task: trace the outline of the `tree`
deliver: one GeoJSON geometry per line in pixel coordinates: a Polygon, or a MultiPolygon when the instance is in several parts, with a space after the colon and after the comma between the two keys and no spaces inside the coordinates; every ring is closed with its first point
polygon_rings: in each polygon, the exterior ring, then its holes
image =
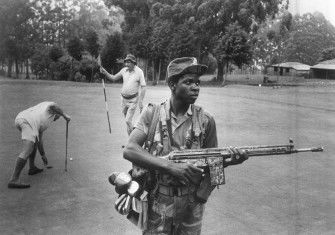
{"type": "Polygon", "coordinates": [[[321,55],[319,59],[318,58],[318,62],[322,62],[323,61],[335,59],[335,47],[331,47],[331,48],[324,49],[321,53],[321,55]]]}
{"type": "Polygon", "coordinates": [[[169,57],[170,59],[179,57],[183,57],[187,56],[192,57],[198,57],[197,44],[197,38],[196,38],[194,30],[186,23],[187,24],[182,24],[178,26],[177,27],[173,32],[172,39],[170,43],[169,50],[169,57]]]}
{"type": "Polygon", "coordinates": [[[112,35],[110,35],[107,39],[106,43],[104,46],[102,54],[101,53],[102,64],[108,71],[112,71],[112,73],[115,71],[117,59],[119,59],[123,57],[125,53],[125,44],[121,34],[120,33],[116,33],[112,35]]]}
{"type": "MultiPolygon", "coordinates": [[[[248,35],[242,28],[242,27],[237,24],[239,23],[235,23],[230,25],[226,28],[226,32],[223,36],[218,38],[218,43],[214,51],[215,54],[218,59],[218,63],[224,64],[225,62],[226,68],[226,74],[227,76],[229,64],[232,63],[236,64],[239,67],[250,62],[251,60],[251,54],[250,45],[248,39],[248,35]]],[[[225,78],[222,83],[225,84],[225,78]]]]}
{"type": "Polygon", "coordinates": [[[101,45],[105,44],[107,37],[112,33],[121,31],[121,24],[123,20],[122,12],[120,9],[113,6],[109,7],[105,5],[103,0],[82,0],[78,2],[78,6],[75,11],[73,19],[69,22],[69,31],[71,34],[83,39],[90,31],[94,31],[97,33],[99,40],[99,44],[101,45]]]}
{"type": "Polygon", "coordinates": [[[49,50],[49,57],[51,61],[50,62],[50,67],[49,65],[51,78],[53,81],[56,77],[57,80],[59,70],[64,69],[57,66],[60,64],[59,60],[64,54],[64,53],[61,47],[57,45],[53,45],[49,50]]]}
{"type": "MultiPolygon", "coordinates": [[[[0,46],[7,49],[2,51],[4,53],[3,57],[7,58],[8,62],[8,76],[11,76],[12,63],[15,62],[16,74],[17,78],[19,74],[19,63],[26,61],[31,54],[32,50],[31,49],[36,33],[33,28],[32,21],[35,16],[32,9],[33,3],[27,0],[23,0],[11,1],[1,0],[0,3],[1,6],[0,11],[0,46]]],[[[29,74],[26,75],[29,77],[29,74]]]]}
{"type": "Polygon", "coordinates": [[[47,45],[52,45],[56,44],[61,45],[64,47],[69,37],[69,35],[73,35],[70,29],[70,21],[74,18],[77,7],[78,1],[74,1],[58,0],[57,1],[51,0],[31,0],[35,3],[33,9],[36,15],[36,17],[33,23],[36,29],[39,33],[38,42],[47,45]]]}
{"type": "MultiPolygon", "coordinates": [[[[256,33],[260,25],[269,18],[273,18],[281,8],[287,7],[287,2],[280,0],[272,0],[268,1],[262,0],[261,1],[235,0],[225,1],[215,0],[199,1],[194,1],[195,3],[194,7],[197,8],[196,22],[197,28],[197,33],[200,41],[199,46],[202,54],[207,54],[202,51],[214,52],[216,43],[216,38],[221,38],[228,26],[236,22],[248,34],[250,38],[256,33]],[[206,31],[206,34],[202,33],[206,31]]],[[[222,69],[223,63],[218,63],[218,77],[221,79],[223,68],[222,69]]],[[[215,58],[219,61],[221,59],[215,58]]]]}
{"type": "Polygon", "coordinates": [[[93,30],[91,30],[87,32],[85,36],[85,47],[87,50],[92,56],[93,57],[97,57],[99,53],[100,46],[98,42],[99,39],[97,33],[93,30]]]}
{"type": "Polygon", "coordinates": [[[157,22],[154,26],[154,28],[151,37],[149,38],[150,46],[151,46],[150,50],[150,54],[153,60],[153,85],[156,85],[161,76],[162,67],[162,63],[168,58],[169,58],[169,46],[172,39],[172,26],[170,22],[166,21],[157,21],[157,22]]]}
{"type": "Polygon", "coordinates": [[[275,18],[269,18],[263,23],[258,26],[258,30],[256,34],[254,34],[252,39],[253,45],[253,59],[256,64],[265,68],[267,65],[277,63],[284,61],[284,53],[288,39],[292,30],[292,16],[287,10],[287,9],[282,7],[279,12],[275,18]]]}
{"type": "Polygon", "coordinates": [[[50,53],[48,49],[45,45],[41,44],[37,45],[31,58],[31,67],[33,74],[35,74],[39,79],[43,79],[47,78],[50,65],[51,62],[49,54],[50,53]]]}
{"type": "Polygon", "coordinates": [[[67,50],[70,56],[72,57],[71,62],[71,76],[70,80],[74,80],[73,79],[75,73],[73,69],[73,63],[74,63],[73,59],[80,61],[82,58],[82,53],[84,49],[84,46],[81,40],[77,37],[72,37],[74,38],[70,39],[67,45],[67,50]]]}
{"type": "Polygon", "coordinates": [[[128,33],[124,33],[124,38],[128,38],[127,44],[128,46],[128,51],[134,54],[136,57],[145,59],[144,70],[145,77],[148,77],[148,66],[150,55],[150,42],[149,38],[152,33],[152,28],[149,22],[143,22],[137,26],[133,31],[128,33]]]}
{"type": "Polygon", "coordinates": [[[86,47],[87,51],[91,54],[91,72],[89,81],[91,82],[93,78],[93,70],[94,66],[93,65],[93,61],[98,57],[99,51],[100,46],[98,42],[98,36],[96,32],[92,30],[89,30],[85,36],[86,47]]]}
{"type": "Polygon", "coordinates": [[[84,57],[81,62],[80,65],[79,70],[80,74],[84,75],[84,76],[88,82],[92,82],[94,78],[94,74],[99,72],[99,67],[96,60],[95,59],[91,59],[88,57],[84,57]]]}
{"type": "Polygon", "coordinates": [[[134,29],[143,22],[145,22],[152,27],[150,38],[150,44],[151,50],[150,57],[155,61],[154,65],[159,64],[167,59],[184,53],[194,55],[199,58],[213,51],[216,44],[216,39],[224,34],[226,26],[236,22],[240,25],[243,30],[249,34],[254,33],[258,28],[258,24],[265,21],[268,16],[274,16],[278,11],[282,0],[263,0],[259,1],[241,0],[182,0],[171,0],[149,1],[142,0],[138,1],[132,0],[105,0],[107,5],[116,5],[124,10],[125,18],[125,23],[123,29],[127,42],[133,35],[134,29]],[[165,43],[166,38],[159,40],[157,36],[165,33],[160,31],[162,25],[165,25],[165,31],[170,33],[167,37],[172,41],[165,43]],[[183,33],[184,37],[181,37],[179,33],[183,33]],[[187,36],[187,31],[192,37],[187,36]],[[192,41],[187,41],[187,38],[192,41]]]}
{"type": "Polygon", "coordinates": [[[59,46],[54,45],[54,46],[50,48],[49,52],[49,56],[51,60],[55,62],[61,57],[64,55],[63,49],[59,46]]]}
{"type": "Polygon", "coordinates": [[[74,38],[70,39],[67,45],[67,50],[70,56],[71,56],[75,59],[79,61],[80,61],[82,57],[82,53],[84,49],[84,46],[81,40],[77,37],[72,37],[74,38]]]}
{"type": "Polygon", "coordinates": [[[284,59],[287,61],[295,61],[311,65],[313,65],[317,62],[321,55],[321,52],[326,49],[335,46],[335,27],[328,21],[325,18],[321,13],[307,13],[303,15],[295,17],[293,23],[292,28],[284,53],[284,59]]]}

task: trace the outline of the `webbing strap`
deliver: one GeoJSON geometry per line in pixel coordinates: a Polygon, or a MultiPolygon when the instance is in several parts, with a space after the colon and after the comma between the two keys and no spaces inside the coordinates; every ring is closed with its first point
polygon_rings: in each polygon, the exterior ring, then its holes
{"type": "Polygon", "coordinates": [[[170,123],[171,125],[170,119],[166,110],[166,103],[162,103],[160,107],[160,120],[159,125],[160,123],[159,129],[160,127],[160,132],[161,142],[163,146],[163,148],[162,155],[167,154],[172,150],[171,141],[172,140],[168,128],[170,123]]]}
{"type": "Polygon", "coordinates": [[[167,127],[170,140],[171,145],[179,149],[180,149],[180,148],[179,144],[174,141],[172,131],[172,126],[171,119],[168,119],[167,122],[167,127]]]}
{"type": "Polygon", "coordinates": [[[159,120],[160,105],[153,104],[154,113],[153,116],[150,127],[149,126],[148,134],[146,142],[146,147],[149,152],[150,152],[153,142],[157,125],[157,124],[159,120]]]}
{"type": "Polygon", "coordinates": [[[199,138],[200,143],[200,147],[201,147],[203,143],[204,133],[203,125],[204,119],[204,113],[202,108],[198,106],[194,105],[193,106],[193,110],[192,124],[193,126],[192,131],[195,137],[199,138]]]}

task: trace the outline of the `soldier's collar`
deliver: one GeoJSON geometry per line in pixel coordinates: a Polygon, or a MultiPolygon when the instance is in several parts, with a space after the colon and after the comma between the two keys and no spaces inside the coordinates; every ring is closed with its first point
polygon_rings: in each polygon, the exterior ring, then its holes
{"type": "MultiPolygon", "coordinates": [[[[170,115],[174,118],[176,118],[175,114],[171,111],[171,101],[169,98],[166,102],[166,106],[165,106],[167,114],[172,114],[170,115]]],[[[191,104],[188,109],[184,115],[185,116],[192,116],[193,114],[193,105],[191,104]]]]}

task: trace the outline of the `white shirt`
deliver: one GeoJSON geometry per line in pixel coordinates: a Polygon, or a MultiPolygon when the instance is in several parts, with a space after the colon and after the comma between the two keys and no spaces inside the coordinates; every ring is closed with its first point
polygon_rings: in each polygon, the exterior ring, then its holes
{"type": "Polygon", "coordinates": [[[53,114],[49,111],[49,107],[52,105],[57,105],[53,102],[49,102],[47,101],[38,104],[19,113],[16,118],[17,119],[21,118],[26,120],[30,125],[34,131],[38,132],[42,132],[47,129],[54,120],[55,114],[53,114]]]}
{"type": "Polygon", "coordinates": [[[115,76],[120,77],[118,76],[122,76],[123,80],[123,85],[121,90],[121,94],[126,96],[130,96],[138,93],[139,91],[140,86],[146,86],[146,83],[144,77],[143,71],[139,67],[135,65],[134,70],[130,72],[128,68],[126,67],[120,70],[115,76]]]}

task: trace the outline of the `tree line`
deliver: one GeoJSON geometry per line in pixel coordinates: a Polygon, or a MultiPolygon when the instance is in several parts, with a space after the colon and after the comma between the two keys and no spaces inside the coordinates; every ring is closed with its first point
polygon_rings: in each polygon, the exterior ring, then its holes
{"type": "MultiPolygon", "coordinates": [[[[1,70],[2,74],[11,77],[18,77],[21,73],[25,72],[27,78],[31,77],[31,72],[39,79],[69,80],[78,81],[86,81],[90,82],[94,80],[98,70],[96,58],[103,48],[107,41],[114,37],[121,32],[122,10],[114,7],[107,8],[102,0],[28,0],[0,0],[0,29],[2,33],[0,35],[0,52],[1,70]]],[[[119,54],[114,56],[122,56],[119,54]]]]}
{"type": "Polygon", "coordinates": [[[157,0],[56,0],[0,0],[0,46],[0,58],[2,68],[7,68],[7,76],[11,76],[14,68],[16,76],[25,69],[26,77],[30,77],[29,71],[41,79],[84,81],[92,82],[96,80],[98,75],[98,66],[95,58],[100,54],[104,68],[115,74],[120,67],[119,61],[127,53],[133,53],[140,59],[147,78],[155,82],[165,77],[165,68],[171,59],[183,56],[193,56],[210,67],[208,72],[212,73],[217,69],[219,78],[231,71],[233,66],[240,68],[261,69],[270,64],[289,61],[296,61],[312,65],[319,61],[335,58],[335,29],[321,13],[308,13],[301,16],[292,16],[287,10],[289,1],[285,0],[157,0]]]}

